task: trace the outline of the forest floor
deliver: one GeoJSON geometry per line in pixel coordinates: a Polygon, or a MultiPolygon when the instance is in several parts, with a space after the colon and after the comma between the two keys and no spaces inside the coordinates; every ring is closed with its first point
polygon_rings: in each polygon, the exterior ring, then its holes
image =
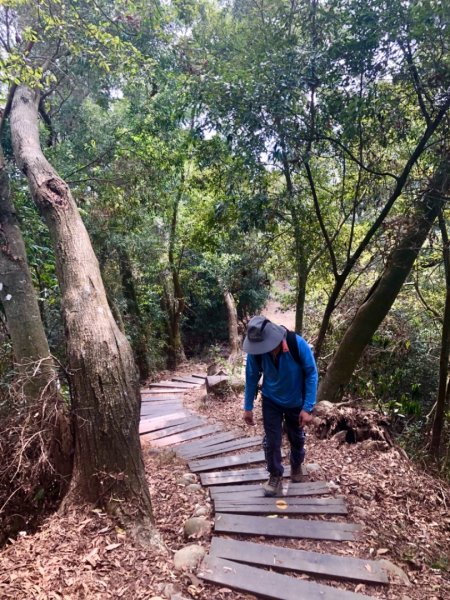
{"type": "MultiPolygon", "coordinates": [[[[170,599],[241,600],[254,598],[226,588],[203,583],[192,573],[175,571],[171,558],[175,551],[192,542],[209,547],[209,536],[194,540],[183,539],[183,524],[202,506],[212,521],[213,515],[207,491],[203,489],[189,494],[181,483],[181,476],[188,471],[187,465],[170,450],[156,450],[146,446],[144,450],[144,458],[153,504],[156,524],[168,549],[167,557],[134,542],[114,520],[98,510],[74,511],[54,515],[45,522],[37,533],[20,535],[0,552],[0,599],[78,600],[120,598],[128,600],[166,598],[170,599]]],[[[371,559],[383,558],[392,561],[407,573],[411,586],[394,582],[388,588],[378,585],[360,585],[342,582],[332,584],[387,600],[448,600],[450,596],[449,558],[450,554],[450,487],[440,480],[431,477],[394,448],[380,452],[367,443],[338,445],[332,440],[317,440],[311,433],[307,441],[307,462],[319,463],[320,471],[311,475],[312,479],[323,479],[334,483],[339,494],[344,495],[349,511],[348,520],[364,525],[362,537],[356,542],[319,542],[312,540],[269,540],[272,544],[371,559]]],[[[263,432],[259,417],[254,428],[245,428],[241,421],[241,397],[227,396],[219,400],[206,395],[204,390],[195,390],[186,395],[186,404],[213,421],[221,421],[226,429],[240,429],[245,436],[263,432]]],[[[183,372],[198,372],[204,365],[187,365],[183,372]]]]}
{"type": "MultiPolygon", "coordinates": [[[[156,550],[138,544],[111,518],[99,510],[76,510],[54,515],[45,521],[37,533],[29,534],[25,532],[0,551],[0,599],[79,600],[122,598],[126,600],[159,599],[249,600],[254,596],[203,583],[194,573],[175,571],[172,559],[173,553],[193,541],[208,549],[210,536],[188,541],[183,536],[183,523],[201,507],[212,522],[213,514],[207,489],[189,493],[181,482],[181,476],[189,471],[185,463],[170,450],[158,450],[145,446],[144,460],[153,503],[156,525],[168,550],[166,557],[156,550]]],[[[379,450],[371,443],[339,444],[332,440],[320,440],[309,434],[307,441],[307,462],[317,463],[321,469],[310,477],[333,482],[338,493],[344,496],[349,509],[348,520],[364,525],[361,539],[355,542],[319,542],[312,540],[269,540],[272,544],[370,559],[388,559],[403,569],[409,580],[409,586],[394,579],[389,587],[342,582],[333,584],[383,600],[448,600],[450,596],[450,488],[446,483],[430,476],[419,466],[414,464],[398,449],[379,450]]],[[[211,420],[221,422],[226,430],[236,429],[247,435],[262,434],[260,406],[256,407],[257,424],[254,428],[244,427],[241,418],[242,396],[231,392],[219,400],[199,389],[186,394],[185,404],[211,420]]],[[[206,364],[185,364],[180,373],[204,372],[206,364]]],[[[274,312],[267,311],[278,322],[282,321],[278,308],[269,306],[274,312]]],[[[174,375],[162,372],[161,377],[174,375]]],[[[251,541],[265,541],[254,537],[251,541]]]]}
{"type": "MultiPolygon", "coordinates": [[[[144,458],[157,526],[168,549],[167,556],[135,543],[117,523],[99,510],[74,511],[54,515],[45,522],[37,533],[20,535],[0,552],[0,599],[61,600],[124,598],[128,600],[166,598],[173,599],[242,600],[254,597],[225,588],[202,583],[193,573],[175,571],[172,560],[173,552],[194,541],[208,549],[210,537],[187,541],[183,536],[183,524],[200,507],[206,508],[212,521],[213,516],[207,490],[188,493],[181,483],[181,476],[190,470],[171,450],[154,450],[147,446],[144,450],[144,458]]],[[[348,520],[363,524],[363,533],[357,542],[329,542],[309,540],[270,540],[272,544],[370,559],[384,558],[392,561],[407,573],[411,585],[400,584],[397,579],[388,587],[340,582],[332,584],[387,600],[448,600],[450,593],[449,559],[450,551],[450,486],[430,476],[404,456],[401,450],[376,451],[368,444],[338,444],[331,440],[320,440],[309,434],[307,462],[319,463],[320,471],[311,475],[311,479],[323,479],[334,482],[339,494],[344,495],[349,509],[348,520]]],[[[241,396],[229,395],[219,400],[209,396],[201,389],[186,394],[186,404],[211,420],[221,422],[227,430],[240,429],[245,436],[263,432],[259,416],[255,428],[244,428],[241,421],[241,396]]],[[[205,365],[187,365],[183,372],[199,372],[205,365]]]]}

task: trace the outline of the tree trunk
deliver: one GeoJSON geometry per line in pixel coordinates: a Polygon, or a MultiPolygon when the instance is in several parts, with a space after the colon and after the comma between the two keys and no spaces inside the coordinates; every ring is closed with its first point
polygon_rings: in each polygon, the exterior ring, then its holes
{"type": "Polygon", "coordinates": [[[293,207],[292,214],[294,230],[297,278],[296,287],[296,301],[295,324],[295,331],[300,335],[302,335],[306,294],[306,288],[308,273],[307,261],[305,253],[305,245],[301,231],[301,224],[296,211],[293,207]]]}
{"type": "MultiPolygon", "coordinates": [[[[162,285],[163,289],[162,306],[166,314],[167,342],[167,369],[174,370],[181,363],[185,360],[185,355],[181,335],[181,322],[182,312],[179,300],[176,295],[173,284],[173,272],[171,277],[167,274],[163,274],[162,285]]],[[[181,303],[184,307],[184,298],[181,303]]]]}
{"type": "Polygon", "coordinates": [[[238,329],[238,325],[236,305],[233,296],[228,290],[224,290],[223,294],[227,312],[228,324],[228,333],[230,352],[229,360],[232,361],[238,354],[240,350],[240,346],[238,329]]]}
{"type": "Polygon", "coordinates": [[[179,364],[185,360],[185,356],[181,333],[181,321],[185,306],[185,300],[183,291],[181,285],[177,266],[175,262],[175,248],[177,231],[178,209],[183,194],[185,178],[183,171],[179,189],[173,204],[169,235],[168,253],[169,273],[163,274],[163,291],[164,295],[163,300],[167,316],[168,345],[167,354],[167,365],[170,370],[176,369],[179,364]]]}
{"type": "Polygon", "coordinates": [[[339,401],[366,346],[390,309],[410,271],[419,252],[435,220],[445,201],[445,196],[450,186],[449,165],[446,159],[435,175],[430,191],[426,192],[418,208],[416,217],[409,229],[392,252],[383,273],[374,285],[363,304],[359,308],[352,322],[343,337],[319,387],[318,400],[339,401]]]}
{"type": "Polygon", "coordinates": [[[122,282],[122,288],[126,304],[126,320],[130,326],[131,334],[132,346],[141,382],[146,381],[149,377],[150,373],[147,350],[147,345],[148,341],[145,327],[140,310],[135,287],[134,280],[130,258],[126,250],[120,247],[118,251],[119,257],[119,265],[122,282]]]}
{"type": "Polygon", "coordinates": [[[25,247],[10,194],[9,178],[7,173],[2,149],[0,149],[0,296],[5,312],[8,330],[11,339],[15,364],[19,376],[23,381],[24,398],[28,401],[37,401],[45,389],[56,384],[57,377],[41,318],[35,290],[33,286],[27,260],[25,247]]]}
{"type": "Polygon", "coordinates": [[[59,176],[43,155],[39,141],[38,118],[39,95],[25,86],[19,86],[14,96],[11,113],[11,129],[14,152],[18,166],[27,177],[33,198],[48,226],[55,251],[57,272],[62,298],[62,309],[66,333],[67,353],[73,393],[73,403],[75,446],[74,469],[68,501],[93,503],[105,507],[108,511],[122,516],[124,521],[149,526],[150,536],[153,532],[153,517],[148,487],[145,477],[138,431],[140,407],[139,385],[131,348],[116,324],[109,308],[97,261],[88,235],[68,186],[59,176]]]}
{"type": "Polygon", "coordinates": [[[335,282],[332,292],[327,304],[315,345],[315,353],[316,361],[320,356],[323,348],[323,344],[328,331],[332,313],[336,306],[337,301],[349,275],[388,215],[396,201],[402,193],[411,172],[420,157],[427,147],[429,141],[439,127],[450,107],[450,93],[443,100],[433,120],[429,121],[422,135],[400,174],[396,179],[396,184],[390,196],[382,209],[352,254],[350,255],[351,247],[346,263],[339,274],[336,258],[331,239],[324,224],[317,196],[311,171],[307,163],[306,168],[313,195],[314,205],[318,219],[330,256],[335,282]]]}
{"type": "Polygon", "coordinates": [[[445,413],[450,404],[450,389],[449,368],[450,346],[450,252],[449,239],[443,214],[441,212],[439,216],[440,227],[442,233],[445,277],[446,287],[446,298],[445,300],[440,357],[438,394],[436,405],[436,410],[433,422],[430,449],[432,455],[439,460],[442,434],[445,418],[445,413]]]}

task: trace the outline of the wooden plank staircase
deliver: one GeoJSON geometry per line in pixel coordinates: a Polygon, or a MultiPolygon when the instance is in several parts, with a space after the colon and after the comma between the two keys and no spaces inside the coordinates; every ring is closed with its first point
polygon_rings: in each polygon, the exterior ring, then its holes
{"type": "MultiPolygon", "coordinates": [[[[289,483],[285,479],[282,497],[264,498],[260,482],[267,478],[266,468],[249,466],[264,461],[263,452],[253,449],[261,445],[260,436],[244,437],[238,433],[224,430],[219,425],[207,423],[206,419],[185,409],[183,405],[183,394],[204,384],[206,376],[195,373],[188,376],[174,376],[171,380],[152,384],[142,392],[142,401],[140,431],[142,441],[157,447],[171,446],[179,456],[188,461],[189,468],[200,475],[202,485],[208,487],[215,509],[214,532],[218,534],[300,539],[331,540],[337,543],[356,540],[361,533],[360,525],[345,521],[304,518],[308,515],[333,515],[339,518],[348,514],[344,497],[333,497],[330,486],[324,481],[289,483]],[[229,453],[247,448],[254,450],[237,454],[229,453]]],[[[264,542],[256,543],[216,535],[212,539],[210,550],[197,575],[206,581],[274,600],[355,600],[370,599],[366,595],[312,581],[313,578],[383,584],[389,583],[387,574],[379,562],[317,552],[310,552],[272,545],[264,542]],[[281,572],[308,574],[308,581],[281,572]]],[[[283,476],[288,477],[291,470],[287,467],[283,476]]]]}

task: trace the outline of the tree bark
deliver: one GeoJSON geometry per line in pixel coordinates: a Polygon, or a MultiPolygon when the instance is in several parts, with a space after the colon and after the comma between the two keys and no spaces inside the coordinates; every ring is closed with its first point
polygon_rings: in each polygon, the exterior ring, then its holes
{"type": "Polygon", "coordinates": [[[162,303],[162,307],[166,314],[167,342],[167,369],[174,370],[181,363],[185,360],[185,355],[181,335],[181,320],[184,303],[184,298],[181,296],[181,302],[175,290],[180,287],[174,284],[178,280],[178,276],[175,272],[171,272],[172,277],[169,273],[162,274],[162,284],[163,290],[162,303]]]}
{"type": "Polygon", "coordinates": [[[441,445],[441,441],[445,418],[445,413],[450,404],[450,388],[449,369],[450,347],[450,252],[449,239],[443,214],[441,212],[439,216],[440,229],[442,233],[444,266],[446,287],[446,295],[444,309],[444,316],[443,320],[439,370],[439,378],[438,393],[431,435],[430,451],[435,458],[439,460],[441,445]]]}
{"type": "Polygon", "coordinates": [[[436,218],[444,203],[450,184],[449,162],[447,157],[434,176],[430,190],[425,193],[417,210],[416,218],[391,254],[383,273],[372,288],[363,304],[359,308],[354,319],[344,335],[319,387],[318,401],[327,400],[333,402],[339,401],[366,346],[390,309],[410,271],[419,252],[436,218]]]}
{"type": "Polygon", "coordinates": [[[232,361],[238,355],[240,348],[236,305],[232,294],[228,290],[224,290],[223,294],[227,312],[228,324],[228,333],[230,352],[229,360],[232,361]]]}
{"type": "Polygon", "coordinates": [[[0,149],[0,296],[5,312],[8,330],[11,340],[15,364],[19,377],[23,382],[24,399],[28,402],[38,401],[45,390],[50,394],[55,387],[57,377],[43,325],[36,295],[29,270],[24,243],[11,197],[8,175],[2,149],[0,149]]]}
{"type": "Polygon", "coordinates": [[[14,153],[18,166],[27,177],[33,198],[48,226],[55,251],[57,272],[62,298],[62,310],[66,333],[67,353],[73,393],[73,405],[75,444],[74,470],[67,502],[87,502],[103,506],[110,512],[121,516],[125,522],[148,526],[150,536],[154,533],[152,510],[148,487],[145,477],[138,431],[140,400],[138,380],[130,345],[115,323],[109,308],[97,260],[88,235],[69,188],[45,158],[40,147],[38,123],[39,94],[24,86],[19,86],[14,96],[11,113],[11,129],[14,153]]]}
{"type": "Polygon", "coordinates": [[[167,367],[172,370],[177,368],[178,365],[185,360],[185,356],[181,333],[181,321],[185,306],[185,299],[182,287],[180,281],[178,269],[175,263],[175,248],[177,229],[178,209],[183,193],[185,176],[183,172],[179,190],[174,200],[170,225],[168,251],[169,274],[163,274],[163,302],[167,315],[168,348],[167,349],[167,367]]]}
{"type": "Polygon", "coordinates": [[[304,314],[306,295],[306,288],[308,273],[308,269],[307,260],[305,252],[305,243],[302,236],[300,219],[299,219],[296,208],[292,208],[292,217],[294,230],[296,265],[296,276],[297,280],[296,285],[296,300],[295,323],[295,331],[301,336],[303,329],[304,314]]]}
{"type": "Polygon", "coordinates": [[[308,178],[312,190],[315,209],[319,222],[330,256],[335,283],[326,307],[316,341],[314,349],[316,360],[320,357],[326,335],[328,331],[332,314],[336,306],[337,301],[349,275],[388,215],[394,204],[401,194],[413,168],[425,150],[430,139],[438,129],[445,116],[450,108],[450,94],[447,94],[433,120],[429,121],[421,137],[406,163],[401,173],[396,179],[396,184],[388,200],[352,254],[348,256],[346,263],[339,273],[332,242],[324,224],[309,165],[306,164],[308,178]]]}
{"type": "Polygon", "coordinates": [[[123,294],[126,302],[126,319],[131,329],[131,342],[141,382],[146,381],[149,377],[150,373],[147,350],[147,346],[148,340],[146,334],[146,328],[142,318],[137,297],[130,257],[125,249],[119,247],[118,252],[123,294]]]}

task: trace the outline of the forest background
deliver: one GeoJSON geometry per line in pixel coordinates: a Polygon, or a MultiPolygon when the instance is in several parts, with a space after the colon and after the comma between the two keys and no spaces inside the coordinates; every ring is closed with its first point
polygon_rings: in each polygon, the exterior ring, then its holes
{"type": "Polygon", "coordinates": [[[65,494],[66,502],[98,502],[125,520],[151,522],[151,505],[141,463],[138,435],[139,385],[164,368],[174,369],[188,357],[226,358],[236,365],[240,339],[250,316],[261,311],[276,280],[290,282],[281,302],[296,309],[296,328],[313,346],[321,375],[319,401],[353,400],[383,413],[406,451],[444,476],[449,472],[450,247],[448,235],[450,66],[450,5],[444,1],[270,0],[140,2],[64,0],[36,2],[2,0],[0,20],[0,68],[2,85],[0,199],[1,392],[2,510],[26,506],[43,513],[65,494]]]}

